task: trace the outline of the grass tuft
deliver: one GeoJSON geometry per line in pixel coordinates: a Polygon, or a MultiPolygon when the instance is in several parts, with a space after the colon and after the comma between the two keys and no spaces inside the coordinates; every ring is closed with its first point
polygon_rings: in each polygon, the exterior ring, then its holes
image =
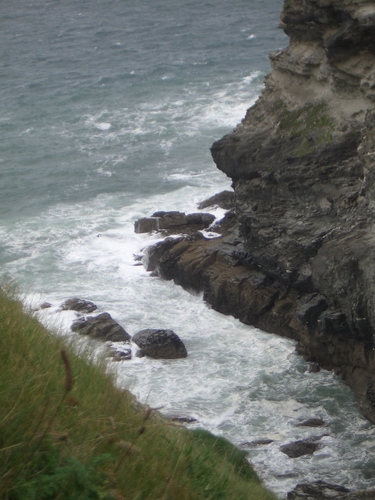
{"type": "Polygon", "coordinates": [[[1,368],[0,391],[0,496],[1,500],[88,499],[115,500],[235,499],[274,500],[274,495],[264,489],[245,458],[245,454],[226,441],[202,430],[191,432],[171,425],[155,409],[141,406],[129,392],[118,388],[112,376],[106,372],[106,360],[93,362],[90,352],[82,349],[79,353],[63,344],[61,337],[46,329],[34,318],[24,313],[22,305],[0,290],[0,364],[1,368]]]}

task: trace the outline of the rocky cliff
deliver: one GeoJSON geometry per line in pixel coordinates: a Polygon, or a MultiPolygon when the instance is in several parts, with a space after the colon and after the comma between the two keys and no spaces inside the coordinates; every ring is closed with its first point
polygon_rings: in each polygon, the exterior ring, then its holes
{"type": "Polygon", "coordinates": [[[289,47],[271,54],[272,71],[265,81],[265,90],[234,131],[212,145],[212,155],[217,167],[232,179],[235,196],[235,207],[223,224],[223,237],[210,240],[188,237],[166,241],[150,250],[148,267],[186,287],[204,291],[205,298],[219,311],[237,316],[244,322],[297,339],[300,352],[309,359],[329,369],[335,369],[355,390],[364,413],[375,423],[375,234],[374,230],[375,178],[375,2],[363,0],[286,0],[281,17],[281,26],[290,38],[289,47]]]}

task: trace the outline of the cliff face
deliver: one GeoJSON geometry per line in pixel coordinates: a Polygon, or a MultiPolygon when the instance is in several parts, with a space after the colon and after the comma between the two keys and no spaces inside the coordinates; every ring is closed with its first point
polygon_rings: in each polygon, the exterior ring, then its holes
{"type": "Polygon", "coordinates": [[[251,264],[271,278],[298,292],[299,309],[312,300],[319,301],[313,321],[302,321],[305,327],[296,331],[303,351],[324,365],[339,367],[346,379],[357,389],[367,414],[373,414],[375,407],[374,349],[375,315],[375,239],[374,225],[375,115],[375,2],[356,0],[286,0],[281,17],[281,25],[290,39],[290,45],[284,50],[271,54],[272,71],[265,81],[265,90],[234,131],[212,145],[212,154],[218,168],[232,178],[236,197],[236,212],[240,237],[244,243],[242,262],[251,264]]]}
{"type": "Polygon", "coordinates": [[[216,165],[232,179],[235,193],[235,211],[224,225],[225,236],[213,240],[187,239],[166,241],[149,252],[149,269],[188,288],[204,291],[205,299],[221,312],[232,314],[245,322],[267,330],[296,338],[301,353],[326,368],[335,369],[355,390],[364,413],[375,423],[375,356],[374,343],[375,321],[375,109],[375,2],[363,0],[286,0],[281,17],[281,26],[290,38],[290,45],[284,50],[271,54],[272,72],[266,79],[264,92],[233,132],[212,145],[212,155],[216,165]]]}

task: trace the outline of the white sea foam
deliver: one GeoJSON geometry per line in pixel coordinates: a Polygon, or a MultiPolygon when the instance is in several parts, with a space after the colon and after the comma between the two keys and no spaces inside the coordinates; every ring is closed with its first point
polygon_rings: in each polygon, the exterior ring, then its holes
{"type": "MultiPolygon", "coordinates": [[[[33,39],[41,33],[22,17],[24,0],[19,0],[19,15],[10,17],[8,42],[16,31],[26,37],[23,44],[8,44],[11,65],[21,60],[25,66],[7,72],[7,98],[0,119],[4,142],[9,145],[2,153],[2,165],[13,165],[9,171],[3,168],[2,177],[7,183],[2,200],[11,200],[3,209],[0,230],[3,249],[1,267],[7,278],[14,278],[29,295],[34,308],[47,300],[53,306],[38,312],[44,323],[59,326],[64,334],[81,338],[69,330],[76,313],[59,309],[67,297],[77,296],[96,302],[99,312],[107,311],[132,334],[145,327],[173,328],[185,342],[189,353],[187,360],[167,361],[135,358],[129,362],[113,364],[123,385],[132,389],[141,400],[164,405],[164,412],[195,417],[198,421],[190,426],[204,427],[239,444],[261,438],[275,439],[271,445],[246,448],[259,473],[281,498],[299,481],[322,479],[356,488],[375,484],[370,471],[374,470],[375,431],[359,414],[350,391],[331,373],[308,374],[307,364],[294,353],[294,342],[267,334],[219,314],[206,306],[200,295],[191,294],[171,283],[149,275],[133,256],[142,254],[142,248],[161,239],[159,234],[134,234],[134,220],[160,210],[197,211],[197,203],[230,186],[230,181],[214,167],[208,150],[212,143],[239,123],[262,89],[262,76],[268,70],[267,52],[283,44],[276,22],[282,1],[248,3],[254,25],[246,26],[242,3],[233,0],[233,10],[229,19],[227,2],[215,2],[215,16],[207,15],[208,28],[180,45],[181,37],[164,37],[163,30],[143,32],[136,29],[145,22],[127,2],[96,2],[87,18],[84,37],[74,24],[78,14],[72,17],[77,1],[61,2],[49,15],[57,27],[62,13],[69,29],[49,45],[33,39]],[[281,444],[320,433],[315,429],[298,427],[296,423],[317,415],[327,423],[321,449],[314,456],[291,460],[279,450],[281,444]],[[63,80],[55,56],[57,48],[65,54],[63,80]],[[253,30],[264,15],[266,36],[253,30]],[[107,37],[97,41],[98,25],[108,28],[107,37]],[[257,43],[245,43],[247,55],[237,49],[247,37],[257,43]],[[30,46],[42,64],[30,64],[30,46]],[[29,86],[29,81],[39,82],[43,77],[46,85],[29,86]],[[123,30],[130,18],[134,31],[123,30]],[[48,202],[35,209],[40,197],[48,202]],[[28,82],[19,80],[21,74],[28,74],[28,82]],[[233,43],[222,44],[226,34],[233,43]],[[166,50],[154,51],[160,42],[166,50]],[[33,213],[24,207],[33,202],[33,213]],[[122,48],[116,47],[120,32],[122,48]],[[70,43],[63,45],[67,34],[70,43]]],[[[186,1],[169,13],[183,16],[186,1]]],[[[151,9],[166,1],[156,0],[146,5],[151,9]]],[[[159,18],[160,29],[167,19],[159,18]]],[[[224,211],[215,209],[218,218],[224,211]]],[[[203,6],[197,1],[197,13],[203,6]]]]}
{"type": "Polygon", "coordinates": [[[309,374],[307,364],[295,354],[293,341],[264,333],[207,308],[200,295],[192,295],[173,284],[150,276],[142,267],[137,266],[134,257],[148,244],[158,241],[159,235],[140,235],[133,232],[134,219],[161,208],[194,211],[202,188],[187,186],[171,195],[157,195],[123,207],[115,202],[113,195],[102,195],[86,204],[57,206],[43,213],[40,218],[19,224],[16,230],[1,229],[10,250],[25,253],[23,258],[4,267],[11,273],[31,273],[40,294],[32,299],[34,305],[48,300],[53,306],[38,313],[44,322],[57,325],[68,334],[70,325],[76,316],[74,312],[59,311],[59,306],[67,297],[76,296],[95,301],[100,311],[107,311],[133,335],[140,329],[149,327],[172,328],[185,342],[189,355],[185,360],[152,360],[144,357],[114,365],[122,385],[129,388],[144,402],[154,405],[162,405],[164,413],[197,418],[192,427],[202,426],[239,444],[261,438],[275,439],[273,444],[250,449],[249,457],[270,487],[282,497],[296,482],[307,479],[323,479],[338,483],[366,487],[368,482],[352,470],[352,464],[370,460],[369,451],[374,448],[374,431],[368,433],[369,425],[359,415],[349,390],[329,372],[309,374]],[[279,450],[281,444],[326,432],[330,436],[321,440],[321,448],[315,456],[291,460],[279,450]],[[327,422],[327,427],[321,430],[298,427],[296,423],[313,416],[318,416],[327,422]],[[50,268],[48,281],[45,275],[45,265],[50,268]],[[294,476],[285,479],[288,472],[294,476]]]}

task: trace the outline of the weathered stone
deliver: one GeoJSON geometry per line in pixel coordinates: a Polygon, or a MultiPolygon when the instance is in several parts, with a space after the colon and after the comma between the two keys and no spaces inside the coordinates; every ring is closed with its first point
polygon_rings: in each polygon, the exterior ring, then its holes
{"type": "Polygon", "coordinates": [[[158,231],[159,229],[159,218],[155,217],[143,217],[134,222],[134,227],[135,233],[150,233],[154,231],[158,231]]]}
{"type": "Polygon", "coordinates": [[[117,342],[129,342],[131,336],[107,313],[102,313],[95,317],[91,316],[84,318],[80,318],[71,325],[71,330],[79,333],[82,335],[89,335],[94,338],[98,338],[103,340],[117,342]]]}
{"type": "Polygon", "coordinates": [[[132,337],[132,341],[139,346],[143,354],[150,357],[158,359],[171,359],[184,358],[188,355],[184,344],[180,338],[171,330],[157,329],[146,329],[140,331],[132,337]]]}
{"type": "Polygon", "coordinates": [[[304,295],[299,301],[296,312],[298,318],[301,323],[305,324],[310,327],[315,326],[321,313],[328,307],[326,301],[324,297],[318,294],[311,294],[307,295],[304,295]]]}
{"type": "Polygon", "coordinates": [[[73,310],[82,313],[90,313],[96,310],[98,308],[97,307],[93,302],[82,299],[76,298],[70,298],[72,299],[67,299],[61,306],[62,311],[63,310],[73,310]]]}
{"type": "Polygon", "coordinates": [[[226,210],[230,210],[233,209],[235,204],[234,193],[233,191],[222,191],[199,203],[198,206],[199,209],[204,209],[209,207],[213,207],[217,206],[226,210]]]}
{"type": "Polygon", "coordinates": [[[303,421],[297,424],[297,426],[316,427],[324,426],[325,424],[324,420],[323,420],[319,418],[310,418],[308,419],[303,421]]]}
{"type": "Polygon", "coordinates": [[[297,500],[301,499],[306,500],[325,500],[332,499],[339,500],[344,499],[348,500],[348,495],[351,491],[346,488],[338,485],[334,485],[327,483],[323,481],[317,481],[313,483],[298,484],[293,491],[288,493],[287,498],[289,500],[297,500]]]}
{"type": "Polygon", "coordinates": [[[280,446],[280,451],[287,455],[291,458],[297,458],[304,455],[311,455],[319,448],[319,444],[315,441],[311,440],[300,440],[280,446]]]}
{"type": "Polygon", "coordinates": [[[163,211],[154,212],[151,217],[142,218],[136,221],[134,226],[136,233],[142,233],[156,231],[162,232],[164,235],[181,234],[194,234],[196,231],[204,229],[210,226],[215,219],[214,215],[207,213],[197,213],[187,214],[176,211],[171,211],[167,212],[163,211]]]}
{"type": "Polygon", "coordinates": [[[371,3],[354,0],[286,0],[281,17],[281,26],[291,39],[288,48],[271,54],[272,71],[265,81],[265,87],[258,100],[235,129],[212,145],[211,152],[217,167],[231,178],[235,203],[231,221],[222,236],[209,241],[191,238],[163,244],[150,254],[149,264],[162,278],[171,279],[188,289],[203,291],[204,298],[217,310],[265,330],[296,338],[299,350],[309,361],[326,369],[335,369],[356,392],[362,412],[375,423],[375,307],[375,262],[373,258],[375,245],[374,223],[375,219],[375,52],[374,48],[375,10],[371,3]]]}
{"type": "Polygon", "coordinates": [[[184,423],[192,423],[197,422],[197,419],[192,417],[182,416],[172,416],[171,415],[170,420],[177,422],[184,423]]]}
{"type": "Polygon", "coordinates": [[[252,441],[241,443],[240,447],[254,447],[266,445],[270,444],[274,442],[272,439],[265,438],[263,439],[259,439],[252,441]]]}

